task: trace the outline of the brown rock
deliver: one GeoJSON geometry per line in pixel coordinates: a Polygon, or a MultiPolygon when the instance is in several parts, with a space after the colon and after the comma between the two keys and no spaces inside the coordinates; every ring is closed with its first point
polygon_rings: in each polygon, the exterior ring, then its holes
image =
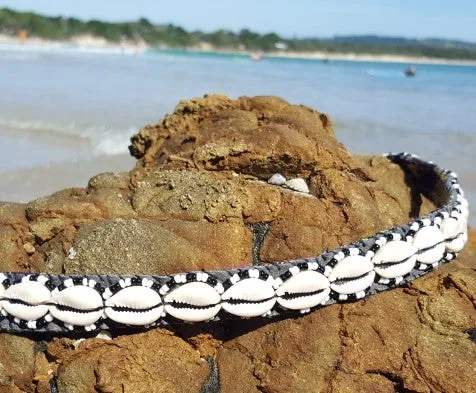
{"type": "Polygon", "coordinates": [[[249,332],[245,330],[235,338],[229,340],[218,350],[217,358],[221,374],[222,392],[274,392],[278,393],[291,392],[298,393],[316,391],[325,391],[329,380],[333,374],[335,366],[338,362],[341,351],[339,306],[327,307],[327,312],[323,314],[313,313],[303,318],[293,320],[291,319],[269,324],[249,332]],[[238,369],[240,374],[236,375],[238,369]]]}
{"type": "MultiPolygon", "coordinates": [[[[50,266],[50,260],[58,256],[63,259],[61,270],[71,274],[89,273],[94,274],[109,272],[116,274],[167,274],[189,270],[217,269],[223,266],[236,267],[247,265],[251,260],[251,232],[242,224],[230,224],[224,223],[215,225],[205,222],[191,223],[184,221],[152,222],[141,220],[132,220],[117,219],[84,225],[80,228],[68,256],[64,257],[63,251],[57,249],[50,251],[46,264],[50,266]]],[[[59,264],[53,263],[53,267],[59,264]]]]}
{"type": "Polygon", "coordinates": [[[132,207],[128,194],[115,189],[110,189],[105,188],[101,189],[98,189],[89,193],[94,199],[95,204],[103,213],[105,217],[133,218],[137,217],[137,214],[132,207]]]}
{"type": "Polygon", "coordinates": [[[88,195],[86,191],[81,189],[68,189],[56,193],[50,196],[37,199],[29,203],[26,209],[27,217],[31,223],[30,226],[32,232],[37,238],[41,242],[49,240],[59,233],[67,226],[73,224],[80,224],[103,217],[102,211],[97,207],[88,195]]]}
{"type": "Polygon", "coordinates": [[[53,377],[53,366],[49,362],[44,352],[37,352],[35,359],[35,370],[34,381],[36,384],[36,393],[51,393],[51,380],[53,377]]]}
{"type": "MultiPolygon", "coordinates": [[[[160,123],[143,128],[132,140],[131,152],[140,159],[131,174],[100,174],[91,179],[87,189],[69,189],[32,202],[26,206],[0,203],[0,248],[3,270],[32,269],[58,273],[169,274],[185,270],[220,269],[250,265],[253,261],[251,224],[268,223],[270,227],[260,250],[260,260],[270,262],[319,254],[325,247],[334,248],[392,226],[403,223],[434,208],[398,166],[381,157],[352,157],[335,138],[328,115],[272,97],[230,99],[220,95],[180,102],[173,115],[167,115],[160,123]],[[265,183],[273,173],[306,179],[313,197],[265,183]]],[[[48,341],[46,353],[35,353],[33,340],[0,334],[0,391],[48,392],[50,376],[59,393],[90,392],[189,392],[226,393],[259,392],[273,393],[340,392],[447,392],[476,392],[476,348],[476,232],[471,230],[467,249],[453,262],[404,287],[381,293],[358,302],[327,307],[297,318],[269,321],[257,319],[177,326],[143,332],[133,331],[109,341],[91,338],[80,342],[65,338],[54,338],[48,341]]]]}
{"type": "Polygon", "coordinates": [[[369,392],[376,393],[396,393],[401,387],[398,383],[391,380],[385,376],[378,373],[370,373],[362,375],[357,375],[349,374],[339,371],[338,370],[332,383],[332,391],[343,393],[369,392]]]}
{"type": "Polygon", "coordinates": [[[263,222],[270,222],[275,220],[278,216],[281,210],[282,204],[282,190],[276,189],[276,187],[257,181],[256,182],[248,181],[245,185],[246,191],[248,196],[247,203],[243,208],[243,217],[247,223],[253,224],[263,222]]]}
{"type": "Polygon", "coordinates": [[[60,217],[72,220],[78,220],[78,224],[83,220],[93,219],[99,217],[100,213],[88,196],[87,191],[82,189],[68,189],[54,193],[48,197],[43,197],[35,200],[29,203],[26,208],[27,218],[31,221],[36,221],[41,218],[55,218],[60,217]]]}
{"type": "Polygon", "coordinates": [[[32,254],[36,251],[34,246],[30,243],[25,243],[23,246],[23,247],[28,254],[32,254]]]}
{"type": "Polygon", "coordinates": [[[126,173],[112,173],[108,172],[99,174],[90,179],[88,185],[88,189],[96,191],[102,189],[124,190],[128,190],[130,183],[130,176],[126,173]]]}
{"type": "Polygon", "coordinates": [[[211,222],[215,222],[242,218],[242,205],[246,196],[236,183],[207,174],[194,171],[165,171],[152,173],[137,183],[133,200],[133,208],[142,216],[159,220],[172,219],[191,220],[195,221],[205,219],[211,222]]]}
{"type": "Polygon", "coordinates": [[[31,249],[29,241],[33,240],[33,236],[29,232],[27,219],[25,215],[25,205],[16,203],[0,202],[0,269],[3,271],[25,271],[28,267],[28,249],[31,249]]]}
{"type": "Polygon", "coordinates": [[[92,340],[82,345],[72,355],[70,348],[63,351],[53,348],[53,354],[58,360],[62,358],[62,363],[58,369],[57,386],[60,393],[130,392],[138,393],[163,392],[198,392],[203,381],[208,373],[208,366],[200,357],[199,353],[181,339],[163,330],[152,330],[146,333],[119,337],[112,342],[101,340],[92,340]]]}
{"type": "Polygon", "coordinates": [[[3,333],[0,336],[0,391],[10,392],[33,391],[33,385],[35,362],[35,342],[26,338],[3,333]]]}
{"type": "Polygon", "coordinates": [[[25,206],[24,204],[5,202],[0,202],[0,222],[5,225],[11,225],[28,226],[28,222],[25,215],[25,206]]]}
{"type": "Polygon", "coordinates": [[[10,226],[0,224],[0,267],[1,271],[25,271],[28,267],[27,254],[22,244],[22,241],[17,231],[10,226]]]}
{"type": "Polygon", "coordinates": [[[323,169],[331,167],[347,168],[352,158],[335,138],[331,122],[326,115],[303,106],[291,105],[276,97],[242,97],[234,101],[222,96],[213,95],[204,98],[180,102],[173,115],[167,115],[160,123],[143,128],[137,135],[132,138],[131,153],[141,159],[135,175],[140,177],[141,168],[201,168],[209,170],[233,170],[237,172],[251,174],[262,179],[266,179],[276,172],[291,175],[309,176],[316,168],[323,169]]]}

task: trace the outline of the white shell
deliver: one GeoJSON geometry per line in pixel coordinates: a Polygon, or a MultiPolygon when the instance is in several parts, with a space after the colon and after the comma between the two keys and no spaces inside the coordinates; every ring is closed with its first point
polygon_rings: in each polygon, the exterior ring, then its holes
{"type": "Polygon", "coordinates": [[[449,217],[443,220],[441,224],[441,229],[443,236],[445,240],[445,247],[447,251],[452,252],[458,252],[462,250],[465,243],[462,234],[464,231],[463,227],[462,222],[454,218],[449,217]],[[447,239],[454,239],[450,241],[447,239]]]}
{"type": "Polygon", "coordinates": [[[379,276],[390,279],[393,278],[401,277],[409,273],[415,265],[416,261],[416,254],[418,249],[408,242],[404,241],[391,241],[380,247],[380,249],[375,254],[371,261],[375,264],[374,269],[379,276]],[[379,266],[384,263],[391,263],[395,261],[395,264],[384,266],[379,266]]]}
{"type": "Polygon", "coordinates": [[[132,325],[147,325],[151,324],[161,317],[164,309],[159,294],[151,288],[140,286],[131,286],[121,290],[106,300],[106,305],[105,312],[106,316],[115,321],[123,324],[132,325]],[[125,307],[137,310],[138,311],[131,311],[116,310],[112,307],[125,307]]]}
{"type": "Polygon", "coordinates": [[[171,304],[165,304],[165,310],[168,314],[185,321],[194,322],[205,321],[211,319],[220,311],[221,307],[220,302],[221,298],[217,291],[214,288],[207,284],[202,282],[189,282],[191,283],[184,284],[169,292],[164,298],[164,303],[170,303],[174,302],[191,305],[192,306],[200,306],[204,308],[186,307],[176,307],[171,304]]]}
{"type": "Polygon", "coordinates": [[[468,224],[468,217],[464,217],[462,214],[461,217],[458,221],[460,225],[460,232],[463,232],[467,230],[468,224]]]}
{"type": "Polygon", "coordinates": [[[258,303],[238,304],[233,304],[226,302],[222,302],[222,308],[229,313],[235,315],[246,318],[255,317],[264,315],[271,310],[276,302],[275,298],[258,303]]]}
{"type": "Polygon", "coordinates": [[[316,306],[324,301],[329,295],[330,291],[328,279],[322,274],[318,272],[310,270],[306,270],[298,273],[287,280],[276,290],[277,302],[283,307],[288,309],[299,310],[311,308],[316,306]],[[281,297],[286,294],[301,294],[302,296],[289,299],[283,298],[281,297]],[[315,294],[318,291],[323,291],[315,294]]]}
{"type": "Polygon", "coordinates": [[[445,242],[445,247],[448,252],[453,252],[457,253],[461,251],[464,247],[466,242],[465,242],[463,234],[459,235],[455,239],[450,242],[445,242]]]}
{"type": "Polygon", "coordinates": [[[364,291],[371,286],[374,280],[375,276],[375,272],[371,271],[364,276],[360,278],[349,281],[343,284],[331,283],[330,286],[334,291],[340,294],[353,294],[364,291]]]}
{"type": "Polygon", "coordinates": [[[50,299],[50,291],[42,284],[38,282],[34,281],[23,281],[13,285],[6,289],[3,296],[4,298],[21,300],[31,305],[38,305],[47,303],[50,299]]]}
{"type": "Polygon", "coordinates": [[[3,300],[0,302],[3,309],[9,314],[17,318],[28,321],[36,320],[47,314],[48,310],[48,305],[45,304],[50,300],[50,291],[41,283],[34,281],[24,281],[17,284],[15,284],[6,289],[3,294],[3,300]],[[21,300],[29,304],[15,303],[9,302],[9,299],[21,300]]]}
{"type": "Polygon", "coordinates": [[[164,307],[162,305],[146,311],[118,311],[113,308],[109,307],[106,308],[105,311],[106,316],[112,320],[123,324],[130,325],[134,325],[138,326],[149,325],[153,323],[159,319],[162,315],[164,307]]]}
{"type": "Polygon", "coordinates": [[[103,312],[102,307],[100,310],[85,312],[77,312],[70,310],[59,309],[57,306],[54,305],[49,307],[49,311],[54,317],[63,322],[69,324],[79,326],[88,326],[94,323],[102,316],[103,312]]]}
{"type": "Polygon", "coordinates": [[[422,228],[416,232],[413,241],[413,245],[418,248],[418,250],[430,249],[417,254],[417,261],[426,264],[432,264],[437,262],[441,260],[443,256],[445,250],[445,246],[444,239],[442,232],[435,226],[428,226],[422,228]]]}
{"type": "Polygon", "coordinates": [[[456,219],[451,217],[449,218],[443,219],[441,223],[441,231],[445,240],[449,239],[454,238],[463,231],[461,231],[461,226],[460,222],[456,219]]]}
{"type": "Polygon", "coordinates": [[[239,281],[222,294],[222,306],[224,310],[232,314],[244,317],[250,317],[259,316],[264,314],[271,310],[276,301],[273,287],[267,282],[263,280],[254,278],[248,278],[239,281]],[[245,303],[237,304],[226,302],[232,299],[237,300],[251,301],[257,303],[245,303]]]}
{"type": "Polygon", "coordinates": [[[344,258],[335,265],[329,277],[329,281],[334,281],[338,279],[345,278],[359,277],[373,270],[373,264],[370,259],[364,256],[358,255],[354,256],[349,256],[344,258]]]}
{"type": "Polygon", "coordinates": [[[161,303],[161,298],[157,292],[150,288],[142,286],[130,286],[132,287],[127,287],[119,291],[104,302],[107,307],[125,307],[138,310],[143,309],[148,309],[156,306],[161,303]]]}
{"type": "Polygon", "coordinates": [[[272,175],[270,179],[268,181],[269,184],[280,186],[284,185],[286,181],[286,178],[280,174],[279,173],[275,173],[277,174],[272,175]]]}
{"type": "Polygon", "coordinates": [[[165,304],[165,311],[176,318],[189,322],[196,322],[205,321],[209,320],[213,318],[217,315],[221,308],[220,304],[213,306],[205,308],[195,308],[175,307],[169,304],[165,304]]]}
{"type": "Polygon", "coordinates": [[[77,285],[58,291],[53,291],[51,297],[53,303],[69,307],[80,310],[93,310],[103,306],[103,302],[100,294],[94,289],[90,287],[81,285],[77,285]]]}
{"type": "Polygon", "coordinates": [[[305,180],[301,178],[294,178],[289,180],[288,180],[284,183],[284,187],[288,188],[295,191],[305,193],[309,193],[309,188],[305,180]]]}
{"type": "Polygon", "coordinates": [[[361,255],[355,255],[353,256],[349,256],[344,258],[336,264],[329,276],[330,286],[334,291],[340,294],[352,294],[363,291],[372,285],[375,277],[375,273],[373,270],[373,264],[369,258],[361,255]],[[355,277],[356,279],[343,282],[334,282],[343,279],[350,279],[355,277]]]}
{"type": "Polygon", "coordinates": [[[7,301],[3,301],[2,304],[5,311],[9,314],[13,316],[23,320],[30,321],[36,320],[46,315],[48,311],[48,305],[41,305],[31,306],[23,304],[15,303],[11,303],[7,301]]]}

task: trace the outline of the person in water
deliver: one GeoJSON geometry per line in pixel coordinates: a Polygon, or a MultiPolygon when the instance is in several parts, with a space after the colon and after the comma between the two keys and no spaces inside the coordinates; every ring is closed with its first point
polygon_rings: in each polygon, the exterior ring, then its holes
{"type": "Polygon", "coordinates": [[[410,77],[411,77],[415,76],[416,72],[416,67],[412,65],[411,64],[405,72],[405,76],[410,77]]]}

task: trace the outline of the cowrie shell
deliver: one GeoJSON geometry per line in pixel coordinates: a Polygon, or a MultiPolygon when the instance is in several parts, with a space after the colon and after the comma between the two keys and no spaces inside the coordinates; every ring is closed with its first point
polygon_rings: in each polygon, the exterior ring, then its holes
{"type": "Polygon", "coordinates": [[[206,283],[200,282],[190,282],[175,288],[164,297],[165,307],[165,311],[169,314],[179,319],[190,322],[197,322],[211,319],[220,311],[221,307],[220,303],[221,297],[215,289],[206,283]]]}
{"type": "Polygon", "coordinates": [[[120,290],[105,301],[105,312],[106,316],[114,321],[124,324],[131,325],[147,325],[151,324],[161,317],[164,309],[159,294],[151,288],[140,286],[131,286],[120,290]]]}
{"type": "Polygon", "coordinates": [[[298,273],[288,279],[276,289],[277,301],[284,308],[296,310],[305,310],[316,306],[322,303],[330,295],[330,284],[328,279],[322,274],[318,272],[310,270],[306,270],[298,273]]]}
{"type": "Polygon", "coordinates": [[[353,255],[344,258],[335,265],[329,276],[330,285],[331,289],[340,294],[353,294],[364,291],[372,285],[375,277],[374,267],[372,262],[368,257],[359,255],[353,255]]]}
{"type": "Polygon", "coordinates": [[[377,251],[372,259],[375,272],[381,277],[390,279],[404,276],[410,272],[414,267],[416,262],[416,254],[418,249],[408,242],[402,241],[390,241],[384,245],[377,251]]]}
{"type": "Polygon", "coordinates": [[[272,309],[276,301],[274,289],[270,283],[261,279],[251,278],[246,278],[237,282],[222,294],[222,308],[229,313],[242,317],[253,317],[265,314],[272,309]]]}

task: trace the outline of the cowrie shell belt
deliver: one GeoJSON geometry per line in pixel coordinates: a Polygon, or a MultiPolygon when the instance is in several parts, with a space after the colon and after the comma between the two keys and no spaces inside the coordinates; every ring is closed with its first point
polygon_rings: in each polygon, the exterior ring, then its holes
{"type": "Polygon", "coordinates": [[[58,275],[0,272],[0,330],[14,332],[32,331],[41,332],[90,331],[130,326],[145,327],[165,325],[180,322],[203,322],[228,318],[272,317],[281,314],[300,314],[338,302],[353,301],[410,281],[454,259],[463,248],[467,240],[468,203],[455,173],[407,153],[386,155],[390,160],[399,164],[405,171],[433,186],[423,192],[439,207],[430,213],[401,226],[391,228],[364,239],[317,256],[274,264],[252,266],[248,268],[216,271],[196,271],[170,275],[121,276],[107,275],[58,275]]]}

